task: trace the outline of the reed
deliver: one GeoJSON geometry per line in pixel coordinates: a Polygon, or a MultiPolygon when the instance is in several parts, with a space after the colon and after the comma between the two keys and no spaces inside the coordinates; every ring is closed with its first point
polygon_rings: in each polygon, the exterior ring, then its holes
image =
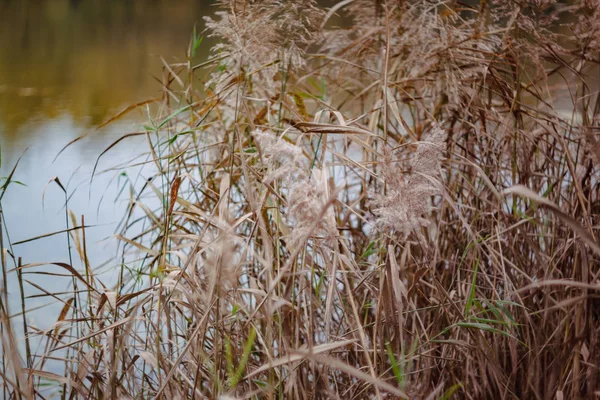
{"type": "MultiPolygon", "coordinates": [[[[600,50],[600,3],[594,0],[559,3],[548,1],[344,1],[324,10],[310,0],[220,1],[221,10],[207,21],[207,34],[219,40],[209,60],[196,65],[193,55],[202,42],[195,32],[186,62],[164,66],[162,99],[138,105],[149,112],[146,127],[122,137],[145,136],[148,146],[132,164],[145,168],[127,181],[129,202],[117,234],[121,242],[116,287],[104,287],[86,257],[83,223],[72,218],[67,233],[82,262],[54,265],[74,276],[73,293],[46,295],[65,304],[55,326],[45,332],[25,328],[38,344],[24,360],[13,333],[19,321],[2,310],[2,379],[5,398],[299,398],[440,398],[590,398],[600,393],[599,265],[600,181],[598,66],[600,50]],[[61,362],[65,372],[49,371],[48,359],[61,362]],[[343,28],[330,23],[335,14],[345,15],[343,28]]],[[[29,265],[15,265],[24,277],[29,265]]]]}

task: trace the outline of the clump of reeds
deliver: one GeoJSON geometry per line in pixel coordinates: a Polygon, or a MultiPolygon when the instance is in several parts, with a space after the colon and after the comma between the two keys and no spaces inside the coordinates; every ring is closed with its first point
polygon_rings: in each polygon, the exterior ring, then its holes
{"type": "MultiPolygon", "coordinates": [[[[119,236],[123,241],[119,284],[113,288],[102,287],[84,256],[82,272],[66,264],[80,290],[53,296],[66,304],[55,328],[29,334],[43,342],[24,366],[13,335],[15,322],[2,308],[3,393],[33,399],[34,393],[65,398],[502,398],[591,398],[600,392],[600,304],[598,298],[600,202],[598,59],[598,2],[484,1],[474,4],[422,0],[341,2],[331,10],[320,10],[313,1],[221,1],[222,11],[209,21],[209,33],[221,40],[209,62],[176,64],[165,70],[165,94],[145,130],[149,148],[145,160],[155,168],[139,187],[131,183],[131,199],[119,236]],[[340,29],[327,22],[335,12],[345,13],[347,25],[340,29]],[[64,361],[65,371],[48,371],[48,359],[64,361]]],[[[70,232],[82,255],[86,255],[81,229],[70,232]]]]}

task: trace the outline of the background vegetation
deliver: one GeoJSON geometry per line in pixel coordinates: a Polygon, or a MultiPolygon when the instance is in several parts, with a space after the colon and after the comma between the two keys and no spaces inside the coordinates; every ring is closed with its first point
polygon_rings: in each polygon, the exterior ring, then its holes
{"type": "MultiPolygon", "coordinates": [[[[152,175],[122,175],[130,201],[117,235],[122,241],[117,286],[105,286],[87,257],[84,222],[71,217],[67,243],[73,250],[72,260],[54,264],[58,273],[72,275],[72,291],[44,295],[65,305],[53,328],[43,331],[28,323],[25,297],[21,315],[8,315],[6,289],[2,298],[2,381],[5,398],[511,398],[583,398],[599,394],[600,337],[598,287],[600,205],[598,171],[600,161],[598,81],[600,5],[597,1],[485,1],[468,4],[456,1],[344,1],[326,10],[309,1],[222,1],[220,12],[207,21],[207,34],[218,40],[209,61],[197,65],[190,61],[202,45],[199,33],[194,33],[185,62],[164,67],[162,100],[140,106],[148,112],[148,123],[138,132],[126,133],[121,140],[143,135],[149,146],[131,166],[145,165],[152,175]],[[334,13],[343,13],[349,22],[342,29],[327,23],[334,13]]],[[[37,265],[23,265],[7,245],[2,251],[3,274],[17,274],[22,284],[37,265]]]]}

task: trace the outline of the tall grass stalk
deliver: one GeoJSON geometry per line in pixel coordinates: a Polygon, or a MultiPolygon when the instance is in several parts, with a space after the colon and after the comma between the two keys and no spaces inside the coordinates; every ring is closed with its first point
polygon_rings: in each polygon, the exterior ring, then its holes
{"type": "Polygon", "coordinates": [[[194,55],[203,42],[195,31],[185,63],[164,64],[163,98],[137,104],[149,113],[143,131],[125,134],[119,141],[144,134],[149,148],[133,162],[144,167],[137,177],[123,167],[129,196],[127,209],[119,228],[120,252],[114,268],[119,274],[117,287],[105,287],[87,259],[84,225],[68,232],[81,257],[80,265],[60,264],[84,290],[48,296],[66,304],[55,325],[46,331],[24,328],[41,342],[25,369],[7,307],[6,284],[2,298],[3,391],[9,397],[118,398],[341,398],[534,398],[591,398],[600,394],[600,305],[598,291],[600,204],[599,96],[600,4],[596,0],[550,1],[343,1],[328,12],[311,0],[219,1],[220,11],[207,20],[207,35],[217,39],[211,60],[197,64],[194,55]],[[65,373],[50,369],[49,359],[64,363],[65,373]],[[336,28],[329,18],[342,13],[345,26],[336,28]]]}

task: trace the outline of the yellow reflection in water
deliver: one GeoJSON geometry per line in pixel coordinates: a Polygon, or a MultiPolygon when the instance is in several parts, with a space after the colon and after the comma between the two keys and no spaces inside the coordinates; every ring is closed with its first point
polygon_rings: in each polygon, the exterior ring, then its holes
{"type": "Polygon", "coordinates": [[[17,135],[28,134],[22,128],[27,122],[52,118],[64,113],[69,113],[76,122],[87,125],[97,125],[120,107],[160,94],[161,87],[154,77],[161,77],[161,55],[169,61],[184,61],[194,24],[198,22],[198,30],[202,31],[202,16],[214,12],[209,1],[185,0],[148,0],[144,1],[122,0],[0,0],[0,137],[9,142],[17,135]]]}

